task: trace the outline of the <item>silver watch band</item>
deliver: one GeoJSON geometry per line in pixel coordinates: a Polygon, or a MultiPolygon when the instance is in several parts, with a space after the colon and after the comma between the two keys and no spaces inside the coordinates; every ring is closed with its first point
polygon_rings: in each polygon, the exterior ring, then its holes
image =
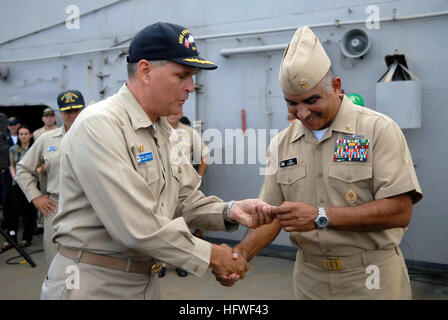
{"type": "Polygon", "coordinates": [[[231,208],[235,201],[236,200],[232,200],[232,201],[227,202],[224,209],[224,213],[223,211],[225,221],[232,223],[237,223],[236,221],[230,218],[230,214],[231,208]]]}

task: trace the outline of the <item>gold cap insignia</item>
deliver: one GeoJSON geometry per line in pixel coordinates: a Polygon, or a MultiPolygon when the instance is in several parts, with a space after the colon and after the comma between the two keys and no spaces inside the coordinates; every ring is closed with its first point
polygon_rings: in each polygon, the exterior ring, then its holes
{"type": "Polygon", "coordinates": [[[299,82],[300,87],[304,88],[302,89],[306,89],[308,88],[310,83],[309,80],[305,79],[301,79],[299,82]]]}
{"type": "Polygon", "coordinates": [[[145,146],[141,145],[139,147],[139,152],[143,152],[144,151],[144,147],[145,146]]]}

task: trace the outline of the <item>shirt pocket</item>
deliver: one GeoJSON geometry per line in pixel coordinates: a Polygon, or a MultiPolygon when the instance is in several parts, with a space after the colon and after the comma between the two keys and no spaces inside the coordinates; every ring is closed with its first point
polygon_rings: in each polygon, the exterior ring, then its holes
{"type": "Polygon", "coordinates": [[[280,186],[285,200],[290,201],[304,201],[305,194],[306,170],[306,166],[305,165],[283,169],[279,169],[279,171],[277,174],[277,182],[280,186]]]}
{"type": "Polygon", "coordinates": [[[339,194],[340,199],[344,202],[351,205],[357,205],[374,200],[372,189],[372,181],[373,169],[371,164],[363,164],[345,163],[343,164],[334,164],[329,167],[329,182],[334,191],[339,194]]]}
{"type": "Polygon", "coordinates": [[[58,173],[59,169],[60,153],[58,149],[51,151],[46,151],[43,157],[45,165],[47,170],[47,175],[49,171],[50,172],[54,171],[58,173]]]}
{"type": "Polygon", "coordinates": [[[143,163],[137,165],[137,170],[142,176],[148,184],[152,184],[159,180],[160,177],[157,168],[154,164],[143,163]]]}

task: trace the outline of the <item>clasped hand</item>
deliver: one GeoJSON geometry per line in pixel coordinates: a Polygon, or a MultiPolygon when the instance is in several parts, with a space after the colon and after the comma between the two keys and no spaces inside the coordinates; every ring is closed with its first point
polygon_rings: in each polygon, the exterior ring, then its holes
{"type": "Polygon", "coordinates": [[[230,214],[230,218],[240,224],[249,228],[256,228],[264,224],[270,224],[273,220],[271,214],[271,210],[272,206],[259,199],[244,199],[246,200],[235,201],[231,208],[230,214]]]}
{"type": "Polygon", "coordinates": [[[249,270],[249,266],[245,258],[241,255],[234,254],[232,251],[232,248],[225,244],[218,245],[214,244],[212,246],[212,251],[210,261],[210,266],[214,275],[216,276],[216,279],[226,279],[220,283],[225,286],[230,286],[240,279],[242,279],[245,277],[245,273],[249,270]]]}
{"type": "MultiPolygon", "coordinates": [[[[283,229],[287,232],[304,232],[314,230],[316,227],[314,221],[317,216],[317,207],[305,203],[284,201],[281,206],[275,207],[270,207],[269,210],[270,215],[267,223],[271,223],[274,218],[278,220],[283,229]]],[[[216,272],[213,270],[216,279],[221,285],[229,287],[242,278],[238,274],[232,273],[225,274],[216,272]]],[[[232,251],[232,255],[234,259],[245,261],[247,264],[247,254],[243,246],[237,244],[232,251]]]]}
{"type": "MultiPolygon", "coordinates": [[[[210,262],[210,266],[217,279],[222,278],[229,279],[229,286],[238,280],[245,278],[245,272],[249,270],[249,266],[245,258],[241,255],[232,252],[232,248],[224,244],[212,246],[212,252],[210,262]]],[[[270,210],[273,207],[258,199],[245,199],[247,200],[235,201],[230,210],[230,218],[240,224],[249,228],[256,228],[262,225],[271,223],[273,221],[270,210]]],[[[223,281],[222,285],[226,285],[223,281]]]]}

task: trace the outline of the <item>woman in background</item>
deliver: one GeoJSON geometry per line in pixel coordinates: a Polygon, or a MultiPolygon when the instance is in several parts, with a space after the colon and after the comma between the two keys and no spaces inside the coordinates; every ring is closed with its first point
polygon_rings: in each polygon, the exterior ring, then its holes
{"type": "MultiPolygon", "coordinates": [[[[36,208],[28,201],[20,188],[15,181],[16,171],[16,165],[24,156],[34,142],[32,131],[28,126],[22,125],[18,130],[18,143],[9,149],[10,165],[10,170],[13,181],[12,191],[11,220],[8,229],[9,234],[13,234],[13,240],[17,241],[17,232],[19,225],[19,220],[22,216],[24,229],[23,232],[22,239],[19,244],[22,247],[28,247],[31,243],[35,231],[37,214],[36,216],[36,208]]],[[[9,242],[5,242],[2,247],[2,252],[12,246],[9,242]]]]}

